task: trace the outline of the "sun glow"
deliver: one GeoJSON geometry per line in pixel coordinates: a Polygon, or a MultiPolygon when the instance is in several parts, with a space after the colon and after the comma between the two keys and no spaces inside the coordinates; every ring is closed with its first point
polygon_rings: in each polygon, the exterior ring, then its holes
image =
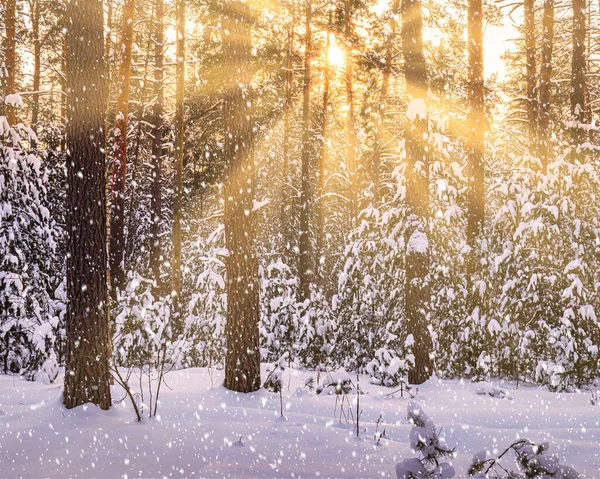
{"type": "Polygon", "coordinates": [[[330,35],[330,43],[329,48],[327,54],[328,62],[334,67],[338,68],[343,66],[345,62],[345,53],[336,42],[334,38],[330,35]]]}

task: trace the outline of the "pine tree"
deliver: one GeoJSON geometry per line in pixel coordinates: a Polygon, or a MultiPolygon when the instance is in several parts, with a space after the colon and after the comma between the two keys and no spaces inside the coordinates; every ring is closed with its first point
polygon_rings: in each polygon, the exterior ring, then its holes
{"type": "Polygon", "coordinates": [[[104,112],[106,101],[102,2],[97,0],[78,0],[67,3],[68,32],[66,37],[68,110],[67,137],[68,154],[67,165],[68,186],[67,243],[67,296],[66,357],[64,393],[64,403],[69,409],[90,401],[106,410],[111,406],[109,360],[110,342],[108,333],[106,268],[107,264],[105,206],[106,202],[104,136],[104,112]]]}
{"type": "Polygon", "coordinates": [[[4,53],[4,66],[6,70],[6,75],[4,87],[4,101],[5,115],[9,124],[12,125],[16,124],[16,116],[15,107],[10,104],[5,100],[7,96],[16,93],[16,79],[17,57],[16,49],[17,15],[16,17],[17,4],[16,0],[6,0],[5,5],[4,20],[6,33],[4,53]]]}
{"type": "Polygon", "coordinates": [[[227,300],[227,316],[226,331],[227,355],[225,365],[225,387],[238,392],[251,392],[260,388],[258,266],[254,250],[253,201],[253,173],[254,169],[252,153],[253,125],[252,115],[251,28],[251,18],[248,4],[240,0],[227,0],[224,4],[222,21],[225,70],[225,94],[223,111],[225,123],[225,144],[224,148],[226,165],[224,218],[226,245],[229,254],[226,264],[227,300]]]}
{"type": "Polygon", "coordinates": [[[406,198],[407,212],[406,241],[405,314],[407,325],[407,334],[412,337],[413,344],[414,364],[409,371],[409,383],[420,384],[426,381],[432,374],[432,340],[428,328],[429,274],[429,251],[428,232],[429,200],[428,147],[427,143],[428,131],[428,116],[426,107],[427,85],[427,70],[423,53],[423,23],[421,0],[405,0],[402,5],[402,37],[404,49],[406,89],[409,102],[405,131],[406,149],[406,198]]]}
{"type": "Polygon", "coordinates": [[[484,158],[484,141],[485,129],[484,94],[483,17],[483,9],[482,0],[470,0],[468,7],[468,32],[469,40],[468,44],[469,78],[469,106],[467,118],[468,138],[467,172],[468,184],[467,213],[467,242],[471,250],[468,265],[467,278],[470,282],[477,273],[478,255],[476,251],[483,232],[485,219],[484,158]]]}
{"type": "Polygon", "coordinates": [[[537,98],[537,76],[536,53],[535,9],[535,0],[524,0],[524,34],[526,62],[526,87],[527,117],[529,132],[529,142],[530,148],[533,152],[536,142],[537,128],[537,118],[538,114],[537,107],[538,103],[537,98]]]}
{"type": "Polygon", "coordinates": [[[163,140],[164,121],[163,116],[164,90],[164,0],[156,0],[154,27],[154,40],[155,46],[154,57],[154,94],[156,98],[153,108],[152,155],[151,215],[150,236],[150,268],[155,289],[160,290],[161,286],[160,274],[162,253],[160,235],[160,228],[162,217],[162,174],[163,140]]]}
{"type": "Polygon", "coordinates": [[[554,39],[554,0],[545,0],[543,10],[542,54],[539,87],[539,107],[538,130],[538,150],[542,165],[543,173],[547,172],[550,149],[550,117],[553,67],[552,63],[554,39]]]}
{"type": "Polygon", "coordinates": [[[114,131],[114,142],[112,180],[112,202],[110,216],[110,271],[112,286],[112,295],[116,298],[116,291],[124,286],[125,276],[124,256],[125,244],[125,235],[124,231],[125,219],[125,200],[127,165],[127,141],[129,122],[129,95],[131,75],[135,0],[126,0],[123,7],[122,31],[120,52],[121,56],[121,61],[117,79],[119,87],[119,93],[117,98],[114,131]]]}
{"type": "Polygon", "coordinates": [[[183,177],[184,121],[185,57],[185,0],[176,0],[176,29],[177,33],[176,48],[177,61],[176,66],[176,77],[175,146],[175,156],[174,160],[175,178],[173,205],[173,225],[172,238],[173,242],[172,265],[172,290],[176,296],[175,306],[179,307],[179,298],[181,287],[181,262],[182,230],[181,226],[182,216],[183,177]]]}
{"type": "Polygon", "coordinates": [[[312,0],[307,0],[306,6],[305,33],[304,75],[303,96],[302,148],[301,161],[300,221],[299,242],[300,262],[299,266],[300,294],[301,301],[309,298],[311,278],[314,273],[313,258],[310,253],[310,221],[312,216],[313,202],[313,191],[311,165],[311,117],[310,112],[311,76],[312,34],[311,30],[312,0]]]}
{"type": "Polygon", "coordinates": [[[572,135],[573,143],[577,145],[583,142],[585,133],[580,127],[585,121],[586,53],[586,37],[587,33],[586,20],[586,0],[573,0],[572,4],[573,14],[573,31],[571,89],[571,114],[573,123],[572,128],[572,135]]]}

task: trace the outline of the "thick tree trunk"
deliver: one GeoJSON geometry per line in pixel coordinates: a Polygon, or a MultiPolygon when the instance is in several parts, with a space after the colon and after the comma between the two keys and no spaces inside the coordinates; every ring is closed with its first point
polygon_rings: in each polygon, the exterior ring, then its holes
{"type": "Polygon", "coordinates": [[[160,228],[162,216],[162,168],[163,146],[163,134],[164,124],[163,120],[164,84],[164,0],[156,0],[156,8],[154,30],[154,41],[155,45],[154,60],[154,94],[156,98],[153,108],[152,175],[151,200],[150,251],[150,267],[155,290],[161,291],[160,269],[162,260],[162,252],[160,240],[160,228]]]}
{"type": "Polygon", "coordinates": [[[225,71],[225,94],[224,101],[225,139],[224,152],[226,163],[224,223],[227,249],[229,253],[226,264],[227,304],[226,341],[227,351],[225,366],[225,388],[239,392],[251,392],[260,388],[260,380],[258,284],[258,265],[254,249],[253,212],[254,167],[251,153],[253,132],[252,109],[251,33],[250,12],[248,4],[240,0],[228,0],[224,2],[222,22],[225,71]]]}
{"type": "Polygon", "coordinates": [[[301,181],[300,204],[300,221],[299,244],[300,260],[299,267],[300,297],[301,301],[310,298],[310,284],[314,273],[313,258],[310,254],[310,221],[312,214],[313,203],[311,177],[311,155],[310,112],[311,68],[311,53],[312,45],[311,30],[312,0],[307,0],[306,5],[305,36],[304,71],[303,98],[302,150],[301,157],[301,181]]]}
{"type": "Polygon", "coordinates": [[[181,276],[182,214],[183,172],[184,126],[184,98],[185,76],[185,0],[177,0],[176,5],[177,34],[176,49],[177,62],[176,69],[176,97],[175,128],[176,132],[174,165],[175,171],[175,182],[173,206],[173,225],[172,238],[173,242],[172,265],[172,290],[176,296],[175,301],[176,307],[179,308],[179,296],[181,288],[181,276]]]}
{"type": "Polygon", "coordinates": [[[469,96],[469,108],[467,117],[468,131],[467,175],[468,183],[467,212],[467,242],[471,250],[467,273],[469,279],[477,273],[479,255],[476,250],[484,228],[485,211],[484,196],[484,146],[485,126],[484,103],[484,63],[483,40],[483,17],[482,0],[470,0],[468,7],[468,28],[469,96]]]}
{"type": "Polygon", "coordinates": [[[371,173],[371,179],[373,186],[373,200],[376,205],[379,201],[380,191],[381,165],[381,158],[383,150],[383,145],[385,141],[385,120],[388,92],[394,54],[394,50],[396,37],[397,21],[400,4],[400,0],[393,0],[390,12],[390,29],[386,44],[386,50],[385,63],[383,72],[381,89],[375,128],[374,149],[372,158],[371,173]]]}
{"type": "Polygon", "coordinates": [[[404,0],[402,4],[402,41],[404,52],[406,87],[409,104],[405,133],[406,145],[406,195],[407,217],[406,241],[405,312],[407,327],[407,334],[413,338],[412,351],[414,355],[414,364],[409,371],[409,382],[413,384],[422,384],[432,375],[432,339],[428,329],[429,285],[429,251],[428,237],[429,202],[428,147],[428,121],[426,109],[427,83],[427,70],[423,53],[423,21],[421,0],[404,0]]]}
{"type": "Polygon", "coordinates": [[[551,98],[552,61],[554,38],[554,10],[555,5],[554,0],[544,0],[543,21],[542,54],[539,90],[539,110],[538,127],[539,155],[542,165],[542,171],[546,174],[550,152],[550,120],[551,98]]]}
{"type": "Polygon", "coordinates": [[[537,78],[536,55],[535,15],[535,0],[524,0],[524,29],[526,62],[526,81],[527,115],[530,151],[534,150],[536,142],[537,130],[537,117],[538,113],[537,98],[537,78]]]}
{"type": "Polygon", "coordinates": [[[356,134],[353,95],[353,51],[352,10],[353,0],[344,0],[344,34],[346,50],[345,69],[346,105],[347,111],[346,116],[347,138],[347,164],[349,175],[349,190],[350,218],[352,227],[356,226],[358,214],[358,181],[357,168],[356,145],[356,134]]]}
{"type": "MultiPolygon", "coordinates": [[[[4,96],[16,93],[16,0],[6,0],[4,16],[6,36],[5,43],[5,49],[4,60],[6,71],[6,76],[4,92],[4,96]]],[[[16,112],[14,107],[9,105],[4,105],[4,113],[10,126],[15,126],[16,122],[16,112]]]]}
{"type": "Polygon", "coordinates": [[[107,297],[106,271],[105,168],[103,121],[106,97],[106,87],[104,77],[104,52],[102,2],[97,0],[67,2],[66,16],[69,21],[66,50],[68,106],[67,138],[68,152],[67,167],[68,189],[67,230],[67,253],[66,368],[64,388],[64,403],[69,409],[90,401],[106,410],[111,406],[110,386],[108,324],[106,317],[107,297]]]}
{"type": "Polygon", "coordinates": [[[135,4],[134,0],[126,0],[123,9],[123,18],[121,48],[121,62],[118,75],[119,94],[117,98],[114,131],[114,146],[112,180],[112,197],[110,219],[110,273],[112,284],[112,295],[116,298],[116,291],[124,286],[125,277],[124,254],[125,238],[124,234],[125,214],[125,200],[127,161],[127,145],[128,123],[129,95],[131,72],[134,12],[135,4]]]}
{"type": "Polygon", "coordinates": [[[585,96],[586,64],[586,37],[587,33],[586,20],[586,0],[573,0],[573,45],[572,66],[571,89],[571,112],[573,124],[572,135],[573,142],[577,145],[583,142],[585,138],[585,133],[583,129],[579,127],[585,120],[585,96]]]}
{"type": "MultiPolygon", "coordinates": [[[[34,66],[33,75],[33,95],[31,128],[37,135],[38,131],[40,97],[39,93],[40,89],[41,69],[41,44],[39,34],[40,9],[39,0],[35,0],[30,4],[31,14],[33,45],[34,66]]],[[[35,141],[33,141],[31,146],[35,147],[35,141]]]]}

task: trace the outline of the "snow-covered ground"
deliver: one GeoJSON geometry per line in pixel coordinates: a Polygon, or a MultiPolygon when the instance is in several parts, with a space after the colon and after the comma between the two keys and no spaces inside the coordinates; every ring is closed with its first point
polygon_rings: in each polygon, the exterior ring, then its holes
{"type": "MultiPolygon", "coordinates": [[[[0,478],[146,478],[360,478],[395,477],[395,464],[402,459],[415,456],[408,444],[409,425],[406,419],[407,398],[389,397],[390,389],[367,384],[367,377],[361,377],[361,387],[365,392],[361,397],[361,437],[357,440],[353,425],[339,420],[339,407],[334,418],[336,395],[316,395],[302,386],[310,372],[287,369],[283,374],[285,422],[280,419],[279,395],[264,390],[251,394],[233,393],[222,388],[222,371],[191,369],[171,372],[161,395],[158,418],[136,423],[128,398],[106,413],[90,405],[67,411],[61,404],[62,384],[45,385],[26,381],[16,376],[0,375],[0,478]],[[374,440],[376,422],[381,415],[386,437],[376,444],[374,440]]],[[[459,477],[463,477],[474,453],[482,449],[502,451],[515,439],[524,437],[536,442],[549,441],[563,464],[571,465],[587,478],[600,478],[600,406],[592,406],[590,392],[557,394],[533,387],[504,384],[513,399],[502,399],[475,393],[480,385],[459,381],[441,381],[434,379],[419,387],[416,399],[446,437],[447,444],[458,449],[453,463],[459,477]]],[[[113,401],[121,399],[125,394],[116,386],[113,391],[113,401]]]]}

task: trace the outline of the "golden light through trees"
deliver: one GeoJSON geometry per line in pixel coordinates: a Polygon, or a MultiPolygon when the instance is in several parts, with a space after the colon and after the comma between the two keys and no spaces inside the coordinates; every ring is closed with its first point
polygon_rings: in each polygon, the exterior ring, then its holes
{"type": "Polygon", "coordinates": [[[327,60],[331,66],[336,68],[340,68],[344,66],[345,62],[345,54],[343,50],[336,42],[335,38],[330,34],[330,42],[329,48],[327,52],[327,60]]]}

